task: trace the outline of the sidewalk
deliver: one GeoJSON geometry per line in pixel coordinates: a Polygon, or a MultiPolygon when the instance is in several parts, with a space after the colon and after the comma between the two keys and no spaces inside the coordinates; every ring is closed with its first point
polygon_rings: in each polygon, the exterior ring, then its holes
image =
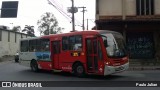
{"type": "Polygon", "coordinates": [[[4,57],[0,57],[0,64],[2,62],[9,61],[13,61],[14,60],[14,56],[2,56],[4,57]]]}
{"type": "Polygon", "coordinates": [[[129,69],[127,70],[160,70],[160,61],[159,63],[160,60],[149,59],[145,60],[136,60],[132,59],[134,60],[130,60],[129,69]]]}
{"type": "Polygon", "coordinates": [[[160,66],[130,66],[128,70],[130,71],[139,70],[160,70],[160,66]]]}

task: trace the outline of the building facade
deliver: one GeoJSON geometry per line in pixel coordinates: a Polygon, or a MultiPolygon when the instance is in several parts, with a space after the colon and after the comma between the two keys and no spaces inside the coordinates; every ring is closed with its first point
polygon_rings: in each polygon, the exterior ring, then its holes
{"type": "Polygon", "coordinates": [[[97,29],[107,30],[111,30],[120,32],[124,36],[128,50],[129,54],[129,57],[132,59],[144,59],[144,60],[148,59],[152,60],[155,59],[160,58],[160,40],[159,42],[160,36],[160,0],[96,0],[96,25],[97,29]]]}
{"type": "Polygon", "coordinates": [[[29,37],[31,36],[27,36],[29,35],[23,33],[15,32],[9,30],[3,29],[5,28],[0,28],[0,57],[7,55],[15,55],[18,50],[19,52],[19,41],[20,39],[29,37]]]}

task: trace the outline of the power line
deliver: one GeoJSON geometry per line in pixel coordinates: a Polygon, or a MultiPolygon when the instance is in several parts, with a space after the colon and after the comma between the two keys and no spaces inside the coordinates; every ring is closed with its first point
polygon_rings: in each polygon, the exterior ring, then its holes
{"type": "Polygon", "coordinates": [[[53,3],[50,0],[48,0],[61,14],[65,15],[66,17],[71,19],[71,17],[60,7],[57,4],[55,0],[52,0],[53,1],[53,3]],[[53,3],[55,3],[53,4],[53,3]],[[54,4],[55,4],[55,5],[54,4]]]}
{"type": "MultiPolygon", "coordinates": [[[[71,17],[60,7],[59,6],[61,5],[58,5],[58,6],[62,12],[68,16],[72,19],[72,17],[71,17]]],[[[76,18],[75,21],[81,25],[83,23],[80,23],[80,20],[79,22],[76,18]]],[[[54,0],[51,1],[55,1],[54,2],[56,5],[56,1],[58,4],[58,1],[54,0]]]]}
{"type": "MultiPolygon", "coordinates": [[[[60,9],[62,13],[63,12],[66,16],[70,17],[71,16],[67,15],[67,13],[61,8],[59,3],[57,1],[53,0],[51,0],[53,1],[52,5],[54,3],[57,8],[58,6],[59,11],[60,9]],[[57,5],[57,3],[58,3],[58,4],[57,5]]],[[[50,2],[51,2],[51,1],[50,1],[50,2]]]]}
{"type": "Polygon", "coordinates": [[[59,7],[61,7],[61,4],[57,1],[59,0],[56,1],[52,0],[50,1],[54,1],[55,4],[59,7]]]}
{"type": "Polygon", "coordinates": [[[54,7],[56,7],[54,8],[58,10],[58,12],[59,12],[67,19],[68,19],[70,23],[71,19],[71,17],[70,17],[63,12],[59,7],[55,5],[49,0],[48,0],[49,4],[50,4],[54,7]]]}
{"type": "MultiPolygon", "coordinates": [[[[52,0],[53,1],[53,3],[50,0],[48,0],[51,5],[53,6],[65,17],[69,20],[71,21],[72,18],[57,4],[57,1],[54,0],[52,0]],[[53,3],[55,3],[53,4],[53,3]],[[54,5],[55,4],[55,5],[54,5]]],[[[77,19],[75,19],[76,23],[79,23],[80,25],[83,25],[77,19]]]]}

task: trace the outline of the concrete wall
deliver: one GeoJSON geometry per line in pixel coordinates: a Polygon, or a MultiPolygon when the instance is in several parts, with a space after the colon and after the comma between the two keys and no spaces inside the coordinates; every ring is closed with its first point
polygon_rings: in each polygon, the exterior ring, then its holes
{"type": "MultiPolygon", "coordinates": [[[[123,5],[122,0],[98,0],[99,2],[98,9],[99,7],[99,16],[121,16],[122,14],[122,10],[123,6],[122,8],[123,5]]],[[[136,14],[136,0],[124,0],[125,8],[124,7],[125,13],[125,14],[131,16],[135,16],[136,14]]],[[[155,0],[155,15],[160,15],[160,0],[155,0]]]]}
{"type": "Polygon", "coordinates": [[[160,15],[160,0],[155,0],[155,13],[156,15],[160,15]]]}
{"type": "Polygon", "coordinates": [[[19,39],[20,41],[21,37],[26,38],[26,35],[24,34],[19,33],[11,32],[7,30],[1,30],[2,32],[1,36],[2,34],[1,38],[3,39],[0,41],[0,57],[4,56],[5,55],[15,55],[15,54],[19,49],[19,39]],[[8,40],[8,35],[11,35],[9,36],[10,38],[9,42],[8,40]],[[15,39],[16,37],[16,41],[15,39]],[[9,33],[11,34],[8,34],[9,33]]]}
{"type": "Polygon", "coordinates": [[[99,15],[110,15],[108,16],[115,15],[122,15],[122,10],[121,12],[122,6],[121,0],[99,0],[99,6],[98,4],[99,8],[99,15]]]}
{"type": "MultiPolygon", "coordinates": [[[[131,15],[129,16],[136,15],[136,0],[125,0],[126,8],[125,7],[126,13],[126,15],[131,15]]],[[[121,1],[122,0],[120,0],[120,1],[121,1]]]]}

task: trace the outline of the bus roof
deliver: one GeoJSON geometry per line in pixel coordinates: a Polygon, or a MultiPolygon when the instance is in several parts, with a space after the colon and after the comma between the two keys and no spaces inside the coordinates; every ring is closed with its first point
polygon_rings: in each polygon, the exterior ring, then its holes
{"type": "Polygon", "coordinates": [[[106,30],[88,30],[86,31],[78,31],[66,33],[56,34],[54,34],[42,36],[43,38],[47,37],[45,38],[52,36],[62,36],[71,35],[84,34],[90,34],[90,33],[94,34],[98,34],[99,32],[99,34],[104,33],[110,33],[121,34],[119,33],[114,31],[106,30]]]}
{"type": "Polygon", "coordinates": [[[42,38],[46,38],[60,36],[73,35],[84,34],[92,34],[90,33],[94,34],[98,34],[99,32],[99,34],[106,33],[110,33],[121,34],[119,33],[114,31],[106,30],[88,30],[86,31],[78,31],[66,33],[56,34],[47,35],[36,37],[32,37],[21,39],[22,40],[32,40],[42,38]]]}

